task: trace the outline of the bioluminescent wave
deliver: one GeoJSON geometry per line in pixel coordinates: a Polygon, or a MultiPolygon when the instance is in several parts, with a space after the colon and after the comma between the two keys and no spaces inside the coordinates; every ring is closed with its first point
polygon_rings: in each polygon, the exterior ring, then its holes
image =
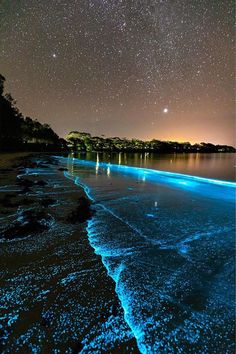
{"type": "Polygon", "coordinates": [[[165,171],[156,170],[131,166],[120,165],[108,163],[91,161],[87,160],[81,160],[72,158],[71,160],[74,165],[78,164],[81,166],[85,166],[93,168],[98,171],[105,171],[106,174],[109,175],[111,171],[119,173],[123,175],[132,175],[139,180],[167,185],[176,188],[195,191],[196,193],[201,194],[207,195],[212,198],[219,198],[223,199],[228,198],[234,201],[235,194],[231,192],[231,188],[236,189],[236,183],[229,181],[213,179],[195,176],[165,171]],[[220,188],[212,188],[213,186],[220,187],[225,187],[224,189],[220,188]],[[212,187],[209,190],[209,185],[212,187]],[[229,187],[229,190],[225,189],[229,187]]]}
{"type": "Polygon", "coordinates": [[[96,213],[93,219],[89,221],[87,228],[90,242],[96,253],[100,254],[109,274],[116,282],[116,289],[125,312],[125,318],[136,338],[141,353],[234,353],[234,203],[235,183],[173,173],[81,160],[60,158],[63,163],[67,164],[68,170],[65,175],[76,183],[83,186],[89,197],[93,200],[96,213]]]}

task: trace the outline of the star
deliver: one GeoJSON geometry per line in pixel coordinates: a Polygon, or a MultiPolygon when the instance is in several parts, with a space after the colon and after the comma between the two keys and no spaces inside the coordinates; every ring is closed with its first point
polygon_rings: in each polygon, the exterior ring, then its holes
{"type": "Polygon", "coordinates": [[[1,18],[4,25],[0,33],[1,48],[0,52],[2,73],[6,78],[22,111],[41,121],[47,120],[62,138],[71,130],[91,131],[92,127],[91,119],[94,113],[102,117],[101,123],[94,128],[94,133],[98,135],[102,132],[116,136],[137,137],[145,140],[151,138],[165,139],[169,127],[174,136],[181,130],[181,134],[186,140],[203,141],[208,140],[214,143],[235,143],[234,133],[234,11],[233,0],[219,1],[159,1],[153,0],[141,2],[137,1],[116,1],[100,0],[78,1],[65,0],[50,1],[26,0],[19,3],[14,11],[7,6],[7,0],[1,8],[1,18]],[[38,104],[38,96],[45,102],[51,102],[44,106],[38,104]],[[157,120],[152,127],[153,118],[163,117],[168,119],[157,120]]]}

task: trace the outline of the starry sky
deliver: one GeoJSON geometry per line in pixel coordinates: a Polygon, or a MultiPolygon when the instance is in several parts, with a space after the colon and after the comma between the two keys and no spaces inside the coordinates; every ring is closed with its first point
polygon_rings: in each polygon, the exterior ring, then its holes
{"type": "Polygon", "coordinates": [[[117,136],[131,138],[171,140],[198,142],[208,142],[234,145],[234,1],[227,0],[51,0],[0,0],[0,72],[7,78],[6,89],[17,101],[17,105],[23,114],[47,123],[62,137],[71,130],[86,131],[94,135],[117,136]]]}

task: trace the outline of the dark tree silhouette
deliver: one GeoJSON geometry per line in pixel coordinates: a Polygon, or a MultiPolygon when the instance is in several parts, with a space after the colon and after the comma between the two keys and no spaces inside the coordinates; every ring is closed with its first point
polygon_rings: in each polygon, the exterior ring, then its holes
{"type": "Polygon", "coordinates": [[[16,102],[13,99],[10,94],[4,95],[4,86],[5,78],[0,74],[0,150],[14,150],[20,146],[22,142],[21,131],[21,125],[23,121],[23,117],[18,110],[15,105],[16,102]]]}
{"type": "Polygon", "coordinates": [[[4,94],[4,88],[5,78],[0,73],[0,151],[30,150],[59,150],[67,148],[64,140],[59,138],[57,134],[52,129],[48,124],[43,124],[29,117],[24,118],[17,108],[16,103],[10,94],[4,94]]]}
{"type": "Polygon", "coordinates": [[[235,147],[224,145],[216,145],[209,143],[202,143],[192,145],[188,142],[181,143],[169,141],[162,141],[154,139],[150,141],[142,141],[138,139],[134,139],[130,140],[126,138],[121,139],[120,137],[106,138],[104,135],[100,137],[92,137],[90,133],[74,131],[70,132],[67,137],[67,142],[59,137],[48,124],[41,124],[40,122],[29,117],[24,118],[17,108],[16,103],[10,94],[4,94],[4,88],[5,78],[0,73],[0,151],[30,150],[35,151],[40,151],[65,150],[69,148],[75,151],[111,151],[144,152],[173,153],[205,152],[209,153],[214,152],[235,152],[235,147]]]}

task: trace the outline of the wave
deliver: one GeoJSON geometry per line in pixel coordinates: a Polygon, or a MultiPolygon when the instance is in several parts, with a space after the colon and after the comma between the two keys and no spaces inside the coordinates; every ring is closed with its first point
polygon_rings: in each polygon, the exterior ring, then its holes
{"type": "Polygon", "coordinates": [[[95,216],[88,223],[87,229],[89,241],[96,253],[100,255],[103,263],[116,285],[116,290],[124,310],[125,319],[135,336],[141,353],[152,353],[217,352],[233,352],[233,320],[234,294],[233,290],[234,264],[234,226],[233,219],[234,209],[231,202],[234,198],[235,183],[159,171],[102,163],[97,166],[96,162],[72,159],[61,159],[68,164],[69,171],[64,173],[66,177],[71,179],[83,188],[90,199],[94,202],[95,216]],[[109,171],[114,171],[113,176],[109,171]]]}

